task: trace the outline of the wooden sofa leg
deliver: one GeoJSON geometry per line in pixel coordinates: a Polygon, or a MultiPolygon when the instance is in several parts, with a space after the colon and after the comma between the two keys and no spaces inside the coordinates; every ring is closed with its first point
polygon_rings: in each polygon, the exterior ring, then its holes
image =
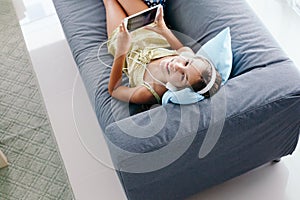
{"type": "Polygon", "coordinates": [[[2,168],[8,166],[8,162],[6,157],[0,149],[0,168],[2,168]]]}

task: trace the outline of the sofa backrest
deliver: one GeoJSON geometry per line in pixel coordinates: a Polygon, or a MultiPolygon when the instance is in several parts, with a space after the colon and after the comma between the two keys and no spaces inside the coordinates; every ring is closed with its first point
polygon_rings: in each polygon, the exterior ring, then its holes
{"type": "Polygon", "coordinates": [[[227,1],[221,0],[189,0],[189,4],[181,0],[171,0],[167,2],[165,14],[167,23],[170,25],[170,28],[191,38],[194,42],[194,44],[190,44],[196,52],[200,47],[226,27],[230,27],[232,39],[233,61],[233,69],[231,74],[231,78],[237,76],[257,67],[263,67],[270,66],[274,63],[288,60],[288,58],[268,31],[249,6],[246,1],[236,0],[227,1]]]}

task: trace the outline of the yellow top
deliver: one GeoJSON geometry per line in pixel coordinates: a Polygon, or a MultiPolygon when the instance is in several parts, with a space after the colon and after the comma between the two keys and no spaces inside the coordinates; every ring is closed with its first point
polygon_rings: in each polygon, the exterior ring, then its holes
{"type": "MultiPolygon", "coordinates": [[[[145,71],[147,66],[152,60],[164,57],[178,54],[176,50],[170,50],[170,45],[164,37],[152,31],[141,28],[131,32],[131,46],[126,56],[126,59],[123,68],[123,70],[129,78],[130,87],[133,87],[141,85],[145,86],[154,96],[160,103],[160,98],[156,92],[153,89],[150,84],[144,81],[144,77],[145,71]]],[[[117,27],[109,38],[109,40],[107,44],[108,48],[108,52],[115,56],[116,44],[117,37],[119,30],[117,27]]]]}

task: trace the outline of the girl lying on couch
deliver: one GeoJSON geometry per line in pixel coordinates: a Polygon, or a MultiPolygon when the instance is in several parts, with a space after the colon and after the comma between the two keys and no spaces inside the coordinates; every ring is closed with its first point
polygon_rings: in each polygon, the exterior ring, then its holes
{"type": "Polygon", "coordinates": [[[107,31],[109,36],[108,47],[108,51],[114,56],[114,60],[109,81],[108,89],[111,96],[122,101],[140,104],[148,104],[161,103],[161,99],[163,95],[167,90],[176,91],[189,87],[206,97],[212,96],[219,90],[222,79],[220,75],[211,62],[206,57],[195,55],[190,47],[185,47],[167,27],[163,17],[163,9],[161,5],[154,26],[148,26],[141,28],[129,33],[122,19],[148,8],[146,4],[140,0],[104,0],[104,4],[106,9],[107,31]],[[129,78],[130,88],[121,84],[123,71],[129,78]]]}

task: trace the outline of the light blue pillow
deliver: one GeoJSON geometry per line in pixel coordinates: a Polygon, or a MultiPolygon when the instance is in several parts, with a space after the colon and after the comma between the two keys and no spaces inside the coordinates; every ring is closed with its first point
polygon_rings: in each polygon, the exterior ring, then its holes
{"type": "MultiPolygon", "coordinates": [[[[201,49],[195,55],[201,55],[209,59],[215,66],[217,70],[220,74],[222,78],[222,82],[221,85],[224,85],[228,79],[232,69],[232,58],[233,60],[231,45],[231,40],[230,29],[228,26],[213,38],[203,45],[201,49]]],[[[164,105],[170,102],[177,104],[189,104],[197,102],[203,100],[204,96],[200,95],[189,88],[185,88],[185,89],[178,91],[173,92],[169,90],[163,95],[162,100],[162,104],[164,105]]]]}

